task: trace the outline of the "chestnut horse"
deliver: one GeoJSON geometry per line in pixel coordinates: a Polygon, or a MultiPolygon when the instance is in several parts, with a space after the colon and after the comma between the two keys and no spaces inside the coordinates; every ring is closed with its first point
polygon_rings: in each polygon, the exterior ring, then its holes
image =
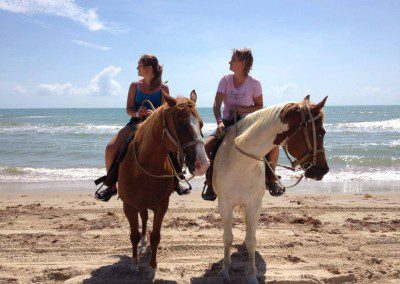
{"type": "Polygon", "coordinates": [[[292,163],[301,166],[305,171],[305,176],[320,181],[329,170],[326,160],[323,145],[324,134],[322,109],[326,101],[327,97],[316,105],[310,104],[308,95],[302,102],[285,104],[269,107],[250,114],[237,123],[237,137],[235,129],[230,129],[226,135],[217,153],[214,163],[213,185],[218,198],[218,205],[224,228],[223,238],[224,244],[224,253],[223,268],[218,275],[229,279],[229,269],[231,264],[230,249],[233,239],[232,231],[233,209],[239,205],[245,207],[246,230],[245,243],[248,251],[250,270],[249,283],[258,283],[256,276],[257,272],[255,263],[256,233],[263,197],[265,193],[265,167],[263,158],[275,145],[282,145],[291,155],[298,160],[292,163]]]}
{"type": "Polygon", "coordinates": [[[139,259],[138,250],[138,245],[141,239],[144,251],[147,240],[146,235],[146,228],[149,208],[154,212],[153,228],[150,238],[151,257],[149,265],[149,279],[154,278],[157,265],[156,259],[158,246],[160,241],[160,232],[163,219],[169,204],[169,198],[173,191],[173,184],[174,170],[168,157],[169,152],[179,153],[184,156],[189,172],[195,175],[203,175],[210,164],[205,152],[201,132],[202,122],[195,108],[196,96],[194,90],[191,94],[191,100],[184,98],[175,99],[164,94],[165,103],[151,114],[144,122],[140,124],[136,132],[134,141],[130,144],[125,158],[119,166],[119,178],[118,182],[119,196],[123,203],[123,208],[130,225],[130,237],[132,245],[132,270],[137,273],[139,259]],[[142,219],[142,234],[139,233],[139,212],[142,219]]]}

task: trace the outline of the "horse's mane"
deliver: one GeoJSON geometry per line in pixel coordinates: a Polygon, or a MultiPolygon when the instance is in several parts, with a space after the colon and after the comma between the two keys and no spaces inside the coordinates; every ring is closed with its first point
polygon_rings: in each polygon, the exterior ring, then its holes
{"type": "Polygon", "coordinates": [[[281,112],[285,106],[285,104],[278,104],[280,105],[275,105],[265,108],[261,109],[246,116],[245,118],[238,122],[238,130],[240,135],[236,138],[239,145],[242,141],[246,141],[250,137],[251,137],[260,129],[266,127],[276,121],[280,119],[279,117],[281,112]]]}
{"type": "Polygon", "coordinates": [[[145,148],[150,147],[156,143],[161,140],[162,130],[162,113],[164,109],[168,110],[169,109],[176,108],[179,110],[186,110],[192,114],[202,123],[202,121],[195,109],[195,103],[192,101],[184,97],[177,97],[176,100],[176,106],[171,107],[166,102],[158,108],[143,122],[139,124],[135,135],[136,141],[140,141],[141,147],[145,148]],[[155,141],[154,133],[160,133],[159,140],[155,141]]]}

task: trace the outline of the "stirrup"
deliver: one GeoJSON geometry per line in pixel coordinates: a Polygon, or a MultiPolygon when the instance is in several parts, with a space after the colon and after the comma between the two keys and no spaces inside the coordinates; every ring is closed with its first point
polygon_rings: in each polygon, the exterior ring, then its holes
{"type": "Polygon", "coordinates": [[[209,188],[206,182],[204,182],[204,185],[201,196],[202,196],[203,200],[210,201],[215,201],[217,197],[217,195],[213,192],[215,191],[212,191],[212,195],[210,194],[209,193],[209,188]]]}

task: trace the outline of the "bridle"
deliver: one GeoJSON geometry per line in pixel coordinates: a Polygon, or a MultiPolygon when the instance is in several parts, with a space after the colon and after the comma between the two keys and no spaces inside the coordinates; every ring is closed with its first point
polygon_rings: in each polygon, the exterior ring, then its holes
{"type": "MultiPolygon", "coordinates": [[[[172,129],[171,131],[169,130],[167,122],[167,111],[169,110],[164,109],[162,110],[163,124],[163,135],[162,137],[164,145],[165,145],[166,136],[169,139],[176,148],[178,153],[184,156],[184,150],[193,145],[199,144],[204,144],[204,142],[200,139],[193,139],[192,141],[182,144],[179,139],[178,136],[174,121],[170,121],[170,125],[172,125],[172,129]],[[170,134],[172,130],[172,132],[174,135],[170,134]]],[[[175,106],[176,109],[171,110],[170,112],[174,112],[178,107],[179,106],[175,106]]]]}
{"type": "MultiPolygon", "coordinates": [[[[163,129],[162,141],[165,147],[166,143],[166,138],[168,138],[176,148],[178,154],[178,158],[184,159],[185,155],[184,150],[189,147],[200,143],[205,144],[201,139],[195,139],[189,142],[182,144],[179,139],[175,125],[174,120],[170,120],[172,127],[171,131],[169,130],[167,120],[168,119],[167,112],[171,113],[179,109],[183,109],[176,105],[170,110],[162,109],[163,129]]],[[[180,176],[184,172],[177,173],[169,156],[167,156],[173,170],[173,175],[156,175],[151,173],[144,169],[142,165],[138,161],[136,150],[136,141],[133,141],[134,150],[133,148],[134,156],[135,160],[141,170],[148,175],[157,178],[166,178],[177,177],[180,181],[180,176]]],[[[153,105],[149,100],[143,100],[142,105],[148,103],[153,111],[155,109],[153,105]]],[[[190,179],[184,180],[187,182],[194,177],[193,175],[190,179]]]]}
{"type": "MultiPolygon", "coordinates": [[[[317,148],[317,136],[316,132],[315,121],[323,115],[320,113],[314,117],[311,112],[310,106],[307,101],[300,109],[301,117],[301,121],[299,125],[296,129],[281,145],[285,153],[291,164],[291,167],[283,165],[277,164],[276,165],[295,172],[301,170],[305,171],[316,165],[317,154],[325,152],[325,148],[317,148]],[[304,137],[308,148],[308,152],[304,156],[298,160],[292,160],[288,152],[288,141],[294,137],[299,131],[303,131],[304,137]],[[310,122],[312,126],[312,144],[308,132],[308,126],[310,122]],[[312,162],[308,162],[304,163],[304,161],[310,158],[312,156],[312,162]],[[295,169],[298,165],[300,169],[295,169]],[[307,120],[307,113],[309,117],[307,120]]],[[[265,157],[261,158],[246,152],[239,148],[239,146],[235,143],[237,150],[241,153],[249,157],[257,160],[262,161],[267,165],[275,177],[277,182],[283,187],[286,188],[294,187],[296,185],[301,181],[305,174],[300,175],[296,183],[290,186],[284,186],[280,181],[272,167],[270,162],[265,157]]],[[[235,128],[236,126],[236,114],[235,116],[235,128]]],[[[236,132],[237,134],[237,127],[236,132]]]]}
{"type": "Polygon", "coordinates": [[[299,165],[302,170],[306,170],[316,165],[317,154],[325,152],[324,148],[317,149],[317,136],[315,124],[315,121],[323,115],[320,113],[313,118],[309,104],[310,103],[306,103],[300,110],[301,114],[301,120],[300,124],[294,132],[282,143],[282,147],[293,168],[295,168],[299,165]],[[295,136],[300,130],[303,130],[304,138],[306,142],[308,148],[308,152],[304,154],[304,156],[298,160],[297,159],[293,160],[290,157],[288,151],[288,144],[287,142],[295,136]],[[311,123],[312,127],[312,138],[313,142],[312,144],[308,132],[308,124],[311,123]],[[312,162],[308,162],[302,163],[310,158],[312,156],[312,162]],[[307,111],[309,118],[308,120],[306,116],[307,111]]]}

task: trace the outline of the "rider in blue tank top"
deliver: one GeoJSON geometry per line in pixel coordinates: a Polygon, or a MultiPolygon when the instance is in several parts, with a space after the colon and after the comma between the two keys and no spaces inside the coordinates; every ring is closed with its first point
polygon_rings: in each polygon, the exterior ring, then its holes
{"type": "MultiPolygon", "coordinates": [[[[167,86],[162,83],[162,67],[158,62],[157,58],[153,55],[145,54],[139,60],[137,69],[138,75],[144,78],[132,83],[129,89],[126,110],[127,114],[131,117],[129,123],[116,134],[107,145],[105,158],[106,164],[107,176],[103,177],[98,180],[105,178],[103,184],[107,186],[105,189],[100,188],[95,194],[95,198],[102,201],[108,201],[113,195],[117,194],[117,189],[116,185],[118,174],[119,154],[123,147],[126,141],[133,137],[137,124],[151,114],[152,110],[150,104],[143,104],[143,100],[148,100],[153,104],[154,108],[160,107],[163,102],[163,93],[169,95],[169,90],[167,86]]],[[[180,186],[178,181],[174,179],[174,189],[180,194],[188,194],[190,191],[180,186]]],[[[180,165],[175,165],[175,161],[174,157],[170,156],[173,161],[175,167],[180,165]]]]}
{"type": "MultiPolygon", "coordinates": [[[[140,88],[141,83],[140,81],[136,83],[136,92],[134,100],[134,105],[133,107],[134,111],[138,112],[140,108],[146,108],[147,110],[151,110],[151,106],[147,103],[143,104],[143,101],[146,100],[150,101],[153,104],[154,108],[158,108],[162,103],[162,88],[166,88],[166,90],[168,90],[166,86],[167,85],[163,85],[159,88],[153,92],[149,94],[143,92],[140,88]]],[[[134,123],[138,120],[137,119],[136,117],[132,117],[129,123],[130,124],[134,123]]]]}

